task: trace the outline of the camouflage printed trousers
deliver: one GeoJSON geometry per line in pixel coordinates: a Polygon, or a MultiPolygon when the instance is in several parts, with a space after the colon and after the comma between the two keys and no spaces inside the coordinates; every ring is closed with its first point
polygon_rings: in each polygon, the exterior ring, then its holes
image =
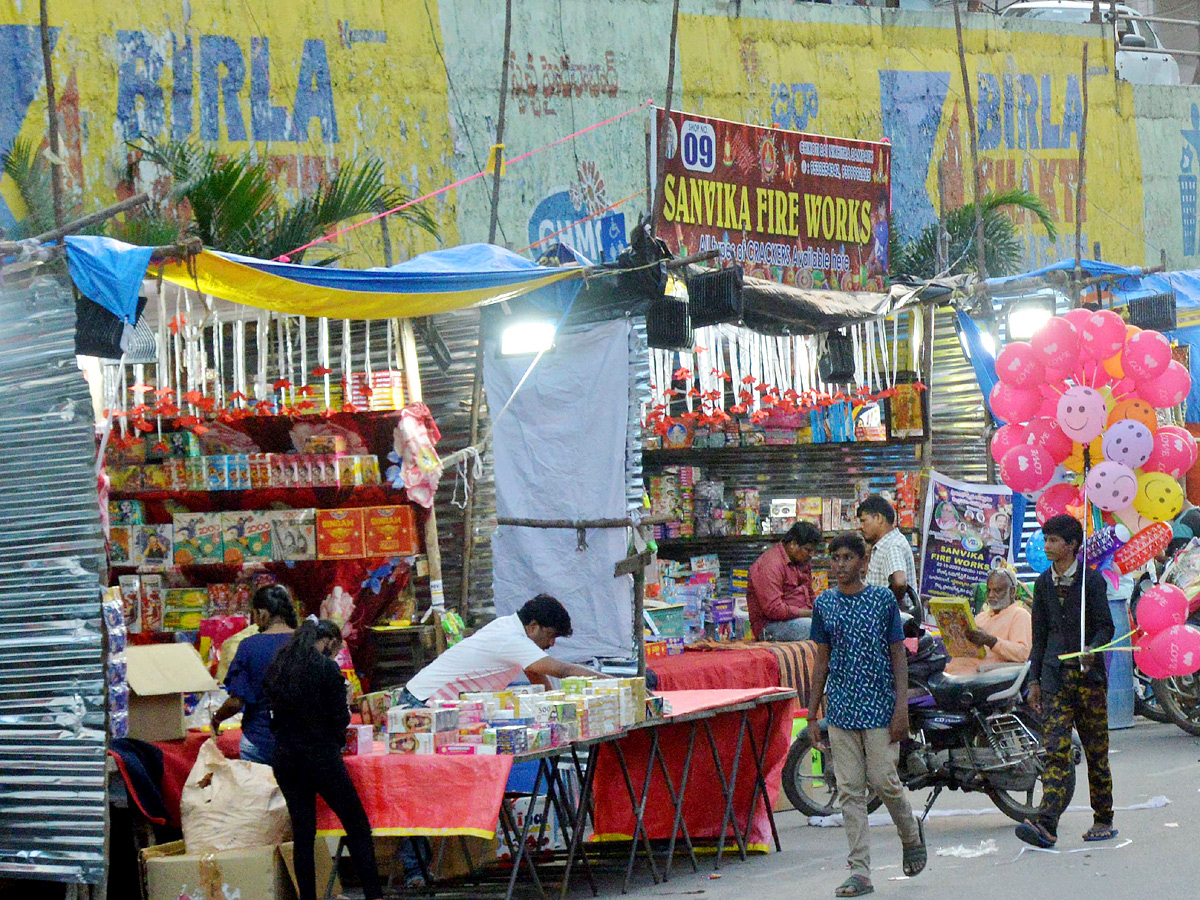
{"type": "Polygon", "coordinates": [[[1105,684],[1085,683],[1079,669],[1062,669],[1062,687],[1054,694],[1044,695],[1042,703],[1043,737],[1046,750],[1043,780],[1043,797],[1039,814],[1040,823],[1052,834],[1057,834],[1057,823],[1071,799],[1067,794],[1070,774],[1074,764],[1071,736],[1073,726],[1078,731],[1086,757],[1090,799],[1096,824],[1111,825],[1113,820],[1112,779],[1108,756],[1109,742],[1107,715],[1107,689],[1105,684]]]}

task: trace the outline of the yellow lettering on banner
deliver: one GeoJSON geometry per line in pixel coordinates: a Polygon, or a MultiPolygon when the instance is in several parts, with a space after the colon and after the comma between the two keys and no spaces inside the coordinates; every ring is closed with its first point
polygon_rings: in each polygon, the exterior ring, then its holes
{"type": "Polygon", "coordinates": [[[678,191],[676,197],[676,220],[681,223],[686,224],[694,224],[694,219],[688,205],[687,176],[680,176],[679,180],[678,191]]]}
{"type": "Polygon", "coordinates": [[[836,217],[835,236],[835,240],[842,241],[847,240],[846,233],[846,225],[848,209],[846,200],[840,197],[835,200],[836,217]]]}
{"type": "Polygon", "coordinates": [[[833,240],[835,219],[834,202],[831,197],[826,196],[822,198],[821,220],[823,236],[825,240],[833,240]]]}
{"type": "Polygon", "coordinates": [[[798,221],[800,202],[799,194],[795,192],[788,192],[788,211],[787,234],[792,237],[797,237],[799,234],[799,225],[798,221]]]}
{"type": "Polygon", "coordinates": [[[750,231],[751,220],[749,207],[748,188],[743,186],[741,190],[741,197],[739,221],[739,229],[745,232],[750,231]]]}
{"type": "Polygon", "coordinates": [[[805,212],[805,221],[808,239],[815,239],[819,237],[821,216],[821,196],[813,194],[804,194],[805,212]]]}
{"type": "Polygon", "coordinates": [[[714,181],[705,181],[703,185],[704,203],[704,218],[702,224],[711,228],[716,223],[717,227],[721,227],[719,222],[720,208],[719,204],[715,205],[720,185],[714,181]]]}
{"type": "Polygon", "coordinates": [[[665,175],[663,191],[664,199],[663,214],[665,219],[670,222],[674,221],[676,212],[675,183],[675,176],[672,174],[665,175]]]}
{"type": "Polygon", "coordinates": [[[756,214],[757,226],[756,231],[763,232],[763,222],[764,206],[766,213],[770,214],[769,195],[769,190],[762,188],[756,188],[756,214]]]}
{"type": "Polygon", "coordinates": [[[689,202],[691,213],[691,224],[702,224],[703,206],[703,183],[693,177],[689,183],[689,192],[690,190],[689,202]]]}
{"type": "Polygon", "coordinates": [[[732,183],[722,183],[724,215],[723,213],[723,227],[728,228],[734,227],[738,219],[738,212],[736,200],[737,196],[737,186],[732,183]]]}
{"type": "Polygon", "coordinates": [[[859,208],[862,201],[855,199],[849,199],[848,204],[847,241],[856,244],[862,243],[859,230],[859,208]]]}
{"type": "Polygon", "coordinates": [[[869,243],[872,237],[871,212],[871,205],[870,201],[863,201],[860,211],[862,231],[861,232],[861,243],[869,243]]]}
{"type": "Polygon", "coordinates": [[[786,233],[786,226],[788,203],[788,194],[781,190],[776,190],[775,193],[774,213],[771,232],[778,235],[786,233]]]}

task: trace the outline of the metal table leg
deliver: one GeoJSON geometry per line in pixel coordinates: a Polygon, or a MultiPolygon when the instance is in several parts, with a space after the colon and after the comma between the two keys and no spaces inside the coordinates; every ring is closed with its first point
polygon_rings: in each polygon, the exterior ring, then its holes
{"type": "Polygon", "coordinates": [[[757,744],[752,723],[749,728],[751,757],[755,765],[755,784],[751,795],[746,829],[748,833],[753,821],[757,802],[760,792],[763,799],[776,852],[781,852],[781,844],[765,781],[764,766],[775,718],[775,704],[767,704],[768,717],[761,748],[757,744]]]}
{"type": "Polygon", "coordinates": [[[644,826],[644,815],[653,769],[653,753],[657,743],[657,728],[652,728],[651,753],[640,800],[636,796],[630,776],[627,763],[619,739],[612,744],[618,760],[631,802],[635,818],[635,825],[625,879],[622,888],[622,893],[627,893],[636,855],[639,836],[643,839],[654,882],[658,884],[660,880],[651,843],[644,826]]]}
{"type": "Polygon", "coordinates": [[[588,869],[588,876],[594,896],[598,894],[590,864],[583,846],[582,838],[591,801],[599,745],[592,745],[588,750],[588,759],[586,771],[581,773],[579,759],[573,746],[572,757],[576,771],[580,776],[580,792],[572,823],[567,858],[559,897],[565,900],[568,892],[572,867],[577,855],[581,857],[588,869]]]}
{"type": "Polygon", "coordinates": [[[346,836],[341,836],[339,840],[336,852],[333,858],[333,863],[331,872],[324,896],[324,900],[331,900],[334,885],[336,881],[341,856],[347,845],[346,836]]]}
{"type": "MultiPolygon", "coordinates": [[[[542,885],[533,859],[527,852],[528,837],[533,816],[527,813],[525,820],[519,831],[517,845],[514,849],[510,840],[510,853],[514,853],[513,858],[513,865],[505,900],[512,900],[522,860],[527,863],[531,876],[540,895],[545,897],[546,893],[542,885]]],[[[543,768],[539,765],[529,802],[529,811],[535,810],[540,790],[543,768]]],[[[510,800],[506,800],[503,807],[514,833],[518,831],[510,800]]]]}
{"type": "Polygon", "coordinates": [[[719,838],[715,864],[716,869],[720,868],[724,849],[726,828],[732,826],[737,843],[741,859],[746,860],[746,848],[745,835],[739,831],[736,817],[734,813],[734,804],[740,759],[748,724],[748,710],[742,710],[738,735],[735,747],[735,752],[729,778],[729,790],[723,822],[719,838]]]}
{"type": "Polygon", "coordinates": [[[693,845],[684,818],[684,799],[692,761],[697,728],[697,724],[694,720],[691,724],[687,748],[677,796],[673,786],[661,748],[657,748],[657,755],[668,793],[674,808],[673,829],[669,840],[663,875],[664,882],[670,878],[677,836],[681,831],[694,872],[699,871],[693,845]]]}

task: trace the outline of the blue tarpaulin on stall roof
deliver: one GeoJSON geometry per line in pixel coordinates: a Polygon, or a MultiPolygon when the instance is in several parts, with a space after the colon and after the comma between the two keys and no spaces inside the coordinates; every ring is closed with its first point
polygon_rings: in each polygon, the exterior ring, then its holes
{"type": "Polygon", "coordinates": [[[135,246],[102,236],[70,236],[66,238],[68,270],[74,283],[80,292],[128,324],[134,324],[138,298],[152,253],[152,248],[135,246]]]}
{"type": "MultiPolygon", "coordinates": [[[[1061,260],[1036,270],[1011,276],[989,278],[986,283],[992,288],[1002,288],[1017,281],[1044,276],[1054,272],[1064,272],[1073,273],[1075,268],[1075,258],[1061,260]]],[[[1139,267],[1122,266],[1098,260],[1084,259],[1080,261],[1081,269],[1085,277],[1094,277],[1110,275],[1125,276],[1135,278],[1142,275],[1143,269],[1139,267]]]]}

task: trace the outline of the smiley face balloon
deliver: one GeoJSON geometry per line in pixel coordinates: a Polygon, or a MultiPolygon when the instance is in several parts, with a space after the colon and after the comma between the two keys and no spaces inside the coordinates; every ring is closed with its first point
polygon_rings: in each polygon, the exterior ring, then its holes
{"type": "Polygon", "coordinates": [[[1099,391],[1083,385],[1076,385],[1069,388],[1058,401],[1056,419],[1065,434],[1074,441],[1080,443],[1090,443],[1104,431],[1109,412],[1107,402],[1099,391]]]}
{"type": "Polygon", "coordinates": [[[1120,421],[1128,419],[1140,422],[1153,434],[1158,428],[1157,416],[1154,409],[1144,400],[1137,398],[1118,400],[1109,416],[1108,423],[1110,427],[1120,421]]]}
{"type": "Polygon", "coordinates": [[[1176,517],[1182,509],[1184,497],[1182,489],[1178,482],[1165,473],[1157,472],[1141,473],[1138,479],[1138,489],[1132,505],[1137,513],[1146,518],[1158,521],[1169,521],[1176,517]]]}
{"type": "Polygon", "coordinates": [[[1139,482],[1137,476],[1131,468],[1118,462],[1105,461],[1093,466],[1086,479],[1087,499],[1102,511],[1111,512],[1127,508],[1138,493],[1139,482]]]}
{"type": "Polygon", "coordinates": [[[1151,456],[1155,446],[1154,436],[1146,425],[1136,420],[1124,419],[1110,426],[1103,436],[1102,451],[1106,460],[1123,464],[1132,469],[1141,468],[1151,456]]]}

